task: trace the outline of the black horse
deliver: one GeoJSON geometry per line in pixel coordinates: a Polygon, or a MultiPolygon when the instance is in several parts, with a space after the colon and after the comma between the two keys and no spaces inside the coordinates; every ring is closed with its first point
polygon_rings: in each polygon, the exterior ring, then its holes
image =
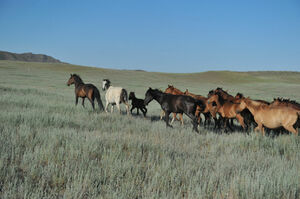
{"type": "Polygon", "coordinates": [[[197,128],[198,124],[198,121],[195,115],[196,110],[198,105],[203,110],[205,109],[205,105],[202,101],[198,100],[195,99],[189,96],[181,95],[175,95],[163,93],[163,92],[156,89],[149,88],[146,93],[144,102],[146,106],[147,105],[154,99],[160,104],[165,113],[166,122],[166,126],[168,127],[172,127],[169,123],[169,114],[173,112],[174,113],[181,113],[181,114],[185,113],[188,117],[192,119],[193,127],[193,131],[194,129],[197,133],[199,132],[197,128]]]}
{"type": "Polygon", "coordinates": [[[95,109],[94,104],[94,100],[96,99],[98,103],[100,110],[104,110],[104,109],[100,96],[99,90],[92,84],[85,84],[82,80],[79,75],[75,74],[70,74],[70,77],[67,83],[68,86],[72,85],[70,84],[75,84],[75,99],[76,99],[75,103],[77,106],[78,102],[78,98],[81,97],[82,99],[82,105],[84,108],[84,101],[86,96],[91,103],[94,110],[95,109]]]}
{"type": "Polygon", "coordinates": [[[137,111],[137,115],[139,115],[139,108],[143,113],[144,117],[146,117],[147,109],[145,106],[144,101],[145,100],[136,98],[135,94],[134,92],[130,92],[129,96],[129,100],[132,100],[132,107],[130,111],[131,111],[131,115],[132,113],[132,112],[136,107],[137,111]]]}

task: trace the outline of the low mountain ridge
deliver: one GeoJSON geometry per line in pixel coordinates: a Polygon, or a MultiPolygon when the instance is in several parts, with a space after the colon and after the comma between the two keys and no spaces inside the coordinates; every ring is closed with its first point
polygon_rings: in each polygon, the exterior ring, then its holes
{"type": "Polygon", "coordinates": [[[56,63],[62,63],[61,61],[50,56],[42,54],[25,53],[21,53],[21,54],[4,51],[0,51],[0,60],[5,60],[18,61],[35,62],[39,62],[56,63]]]}

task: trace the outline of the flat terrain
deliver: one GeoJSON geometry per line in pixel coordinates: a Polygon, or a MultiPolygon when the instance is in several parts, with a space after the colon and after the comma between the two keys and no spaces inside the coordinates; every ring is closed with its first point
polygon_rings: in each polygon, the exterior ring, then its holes
{"type": "Polygon", "coordinates": [[[81,99],[75,107],[74,85],[68,87],[66,83],[71,73],[78,73],[85,83],[92,83],[99,88],[103,103],[105,103],[104,92],[100,90],[102,79],[107,78],[111,80],[112,85],[125,87],[128,91],[135,91],[138,98],[143,98],[148,86],[164,90],[169,83],[184,91],[187,87],[190,92],[205,95],[213,88],[222,87],[234,96],[238,92],[255,99],[271,100],[275,97],[286,97],[300,102],[300,73],[292,72],[231,72],[227,71],[184,74],[153,73],[140,71],[112,70],[63,64],[35,63],[8,61],[0,61],[0,198],[271,198],[300,198],[300,136],[286,135],[264,137],[251,131],[249,135],[241,132],[226,134],[199,127],[200,134],[193,133],[190,121],[185,117],[186,126],[180,126],[179,122],[175,123],[173,129],[166,129],[164,122],[159,120],[160,107],[154,100],[148,107],[147,119],[137,115],[127,116],[122,105],[123,115],[116,113],[110,114],[92,110],[90,103],[86,100],[86,108],[81,107],[81,99]]]}

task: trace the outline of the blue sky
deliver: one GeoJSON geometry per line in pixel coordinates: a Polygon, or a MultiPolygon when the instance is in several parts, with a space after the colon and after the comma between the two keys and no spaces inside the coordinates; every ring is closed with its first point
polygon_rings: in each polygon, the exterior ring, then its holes
{"type": "Polygon", "coordinates": [[[210,70],[231,70],[238,71],[261,70],[285,70],[300,71],[300,0],[253,0],[245,1],[241,0],[233,1],[229,0],[219,1],[215,0],[197,1],[156,0],[148,1],[138,0],[118,1],[32,0],[0,0],[0,50],[15,52],[19,53],[28,52],[47,54],[66,62],[74,64],[109,68],[126,69],[143,69],[149,71],[172,72],[198,72],[210,70]]]}

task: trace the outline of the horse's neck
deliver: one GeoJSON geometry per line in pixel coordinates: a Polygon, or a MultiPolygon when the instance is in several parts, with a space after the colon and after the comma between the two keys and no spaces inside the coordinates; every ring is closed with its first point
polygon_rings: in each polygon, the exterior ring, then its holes
{"type": "Polygon", "coordinates": [[[81,86],[85,84],[81,81],[75,81],[75,88],[79,88],[77,87],[81,86]]]}
{"type": "Polygon", "coordinates": [[[258,111],[261,106],[261,104],[256,104],[252,101],[249,101],[245,104],[247,104],[247,107],[252,114],[257,111],[258,111]]]}
{"type": "Polygon", "coordinates": [[[113,88],[113,86],[109,85],[107,89],[106,88],[106,92],[113,88]]]}
{"type": "Polygon", "coordinates": [[[162,93],[157,93],[154,97],[155,100],[160,104],[162,104],[163,100],[163,98],[164,94],[162,93]]]}

